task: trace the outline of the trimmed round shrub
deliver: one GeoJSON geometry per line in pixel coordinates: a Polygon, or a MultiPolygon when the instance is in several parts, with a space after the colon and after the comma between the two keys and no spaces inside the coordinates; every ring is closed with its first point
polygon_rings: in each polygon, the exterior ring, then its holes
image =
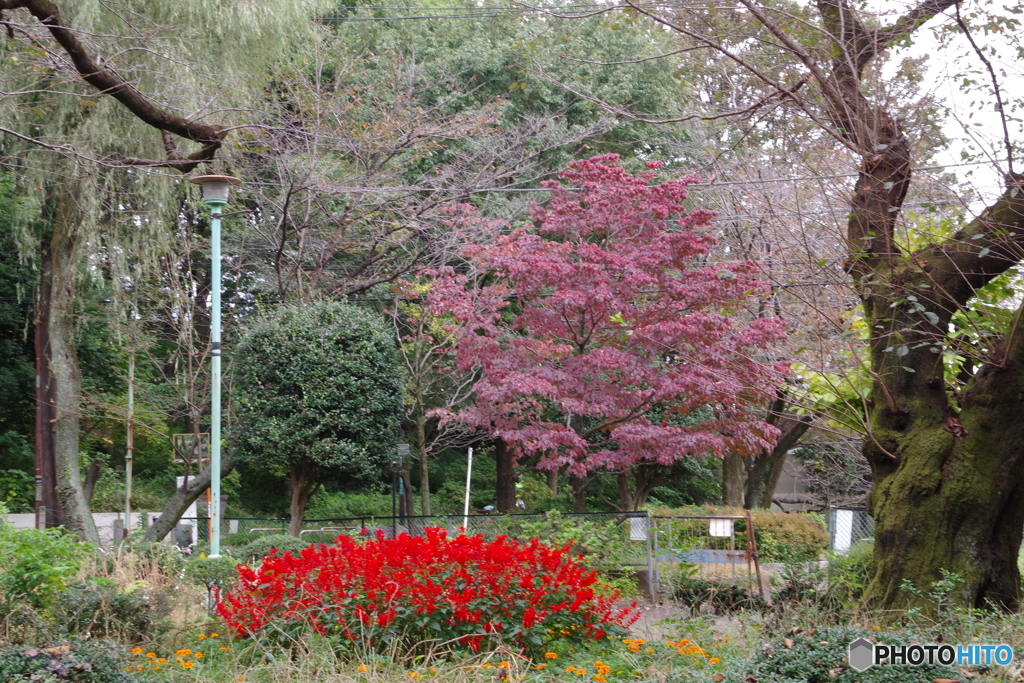
{"type": "Polygon", "coordinates": [[[482,647],[513,643],[526,652],[543,652],[557,642],[580,644],[621,636],[639,614],[633,608],[615,608],[616,593],[599,586],[595,571],[589,569],[566,548],[551,548],[534,539],[524,544],[503,535],[488,541],[481,535],[448,537],[444,529],[428,528],[423,537],[406,535],[357,541],[341,536],[335,545],[310,546],[296,556],[271,554],[257,569],[239,567],[239,581],[223,594],[217,609],[235,635],[285,643],[301,640],[301,634],[310,632],[348,642],[361,652],[397,648],[411,652],[425,652],[438,642],[477,651],[482,647]]]}
{"type": "Polygon", "coordinates": [[[307,542],[288,534],[273,534],[259,537],[239,549],[237,560],[248,565],[260,562],[270,554],[272,550],[277,550],[279,555],[287,552],[297,554],[311,545],[307,542]]]}

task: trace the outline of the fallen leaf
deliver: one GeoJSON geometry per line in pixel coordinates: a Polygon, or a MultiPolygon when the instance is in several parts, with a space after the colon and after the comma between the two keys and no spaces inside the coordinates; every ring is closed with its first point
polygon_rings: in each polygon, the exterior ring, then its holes
{"type": "Polygon", "coordinates": [[[961,683],[961,679],[957,679],[937,678],[938,679],[933,679],[932,683],[961,683]]]}
{"type": "Polygon", "coordinates": [[[794,640],[787,638],[783,640],[784,644],[787,648],[791,648],[794,644],[794,640]]]}
{"type": "Polygon", "coordinates": [[[53,655],[60,655],[65,654],[71,650],[70,646],[65,645],[61,646],[58,646],[45,649],[47,653],[53,655]]]}
{"type": "Polygon", "coordinates": [[[40,654],[39,650],[35,649],[29,649],[24,651],[21,653],[29,657],[35,657],[39,655],[40,654]]]}
{"type": "Polygon", "coordinates": [[[842,667],[829,670],[829,676],[832,678],[837,678],[843,670],[842,667]]]}
{"type": "Polygon", "coordinates": [[[718,673],[717,673],[712,676],[713,680],[717,683],[720,683],[725,678],[724,674],[718,673]]]}

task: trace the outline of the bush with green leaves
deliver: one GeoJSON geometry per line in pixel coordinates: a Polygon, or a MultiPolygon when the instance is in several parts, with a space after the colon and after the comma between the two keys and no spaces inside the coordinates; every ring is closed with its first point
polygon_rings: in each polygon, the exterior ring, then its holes
{"type": "Polygon", "coordinates": [[[259,537],[239,549],[236,558],[238,562],[250,565],[261,561],[270,554],[271,549],[277,549],[279,555],[289,551],[295,556],[311,544],[308,542],[287,534],[273,534],[259,537]]]}
{"type": "Polygon", "coordinates": [[[144,672],[127,672],[125,665],[125,651],[123,646],[107,641],[72,638],[60,641],[43,643],[34,646],[12,645],[0,650],[0,681],[11,683],[138,683],[150,677],[144,672]]]}
{"type": "Polygon", "coordinates": [[[280,308],[256,322],[239,343],[234,355],[234,412],[237,428],[233,435],[239,461],[288,477],[292,488],[290,533],[297,535],[307,503],[322,483],[332,478],[372,480],[393,456],[405,389],[393,334],[375,314],[343,303],[327,302],[280,308]]]}
{"type": "MultiPolygon", "coordinates": [[[[194,584],[210,588],[217,586],[226,586],[237,577],[237,568],[238,560],[231,556],[224,555],[216,557],[202,556],[192,558],[186,562],[184,572],[185,579],[194,584]]],[[[290,536],[285,537],[289,539],[297,540],[290,536]]]]}
{"type": "Polygon", "coordinates": [[[23,600],[36,608],[44,608],[50,605],[65,587],[67,581],[77,573],[84,557],[92,550],[92,546],[79,542],[75,536],[66,533],[61,529],[16,529],[0,526],[0,600],[23,600]]]}
{"type": "Polygon", "coordinates": [[[87,582],[73,582],[61,594],[60,598],[51,608],[52,620],[59,629],[68,635],[87,633],[94,637],[112,638],[125,642],[141,642],[157,638],[167,632],[170,627],[169,617],[171,609],[167,597],[163,592],[151,590],[144,582],[138,582],[125,589],[120,588],[110,579],[95,578],[87,582]]]}

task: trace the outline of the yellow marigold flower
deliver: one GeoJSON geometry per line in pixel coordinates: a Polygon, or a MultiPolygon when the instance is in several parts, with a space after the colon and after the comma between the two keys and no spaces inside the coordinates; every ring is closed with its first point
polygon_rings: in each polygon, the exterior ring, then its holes
{"type": "Polygon", "coordinates": [[[578,668],[575,672],[576,675],[583,676],[587,674],[587,673],[586,669],[578,668]]]}
{"type": "Polygon", "coordinates": [[[235,676],[234,681],[237,683],[244,683],[246,677],[238,675],[240,676],[235,676]]]}
{"type": "Polygon", "coordinates": [[[201,633],[197,636],[197,640],[201,641],[205,639],[206,639],[207,636],[206,635],[201,633]]]}
{"type": "Polygon", "coordinates": [[[405,674],[414,680],[417,680],[419,677],[419,673],[417,672],[408,672],[405,674]]]}
{"type": "Polygon", "coordinates": [[[716,657],[711,657],[709,661],[712,664],[716,664],[720,662],[720,658],[716,657]]]}
{"type": "Polygon", "coordinates": [[[510,662],[508,661],[500,661],[498,665],[499,668],[510,668],[511,666],[510,662]]]}
{"type": "Polygon", "coordinates": [[[359,666],[357,670],[362,673],[364,673],[369,671],[369,666],[365,664],[363,664],[359,666]]]}
{"type": "Polygon", "coordinates": [[[155,660],[157,664],[165,664],[167,663],[167,659],[165,658],[158,658],[155,660]]]}
{"type": "Polygon", "coordinates": [[[144,669],[144,667],[142,666],[137,666],[136,669],[136,671],[143,671],[144,669]]]}
{"type": "Polygon", "coordinates": [[[731,641],[729,637],[725,637],[721,639],[725,642],[731,641]]]}
{"type": "Polygon", "coordinates": [[[127,672],[129,672],[133,669],[130,667],[126,667],[125,670],[127,672]]]}
{"type": "Polygon", "coordinates": [[[607,678],[602,674],[598,674],[594,676],[592,680],[596,683],[607,683],[607,678]]]}
{"type": "Polygon", "coordinates": [[[211,633],[209,637],[214,638],[220,637],[219,636],[219,634],[215,632],[213,633],[211,633]]]}
{"type": "Polygon", "coordinates": [[[161,669],[161,667],[159,666],[154,666],[151,668],[155,671],[157,671],[161,669]]]}
{"type": "Polygon", "coordinates": [[[558,654],[554,652],[547,652],[543,655],[546,659],[550,659],[552,660],[557,658],[558,654]]]}
{"type": "Polygon", "coordinates": [[[198,651],[193,655],[197,658],[201,658],[203,657],[203,653],[204,652],[198,651]]]}
{"type": "Polygon", "coordinates": [[[666,645],[669,647],[676,647],[676,645],[675,641],[674,641],[668,640],[670,641],[666,641],[666,645]]]}
{"type": "Polygon", "coordinates": [[[194,667],[194,662],[190,660],[186,660],[181,663],[182,667],[186,669],[190,669],[194,667]]]}
{"type": "Polygon", "coordinates": [[[178,657],[185,657],[191,654],[191,650],[189,649],[180,649],[176,651],[175,656],[178,657]]]}
{"type": "Polygon", "coordinates": [[[130,652],[132,654],[140,654],[143,652],[142,648],[138,647],[134,647],[130,652]]]}
{"type": "Polygon", "coordinates": [[[428,671],[431,674],[435,674],[437,673],[437,669],[435,668],[429,668],[428,671]]]}
{"type": "Polygon", "coordinates": [[[266,663],[264,662],[262,662],[258,665],[261,667],[265,667],[266,665],[266,663]]]}
{"type": "Polygon", "coordinates": [[[691,641],[687,639],[683,639],[678,642],[678,646],[683,646],[690,645],[691,641]]]}
{"type": "Polygon", "coordinates": [[[576,671],[576,667],[574,666],[569,666],[565,668],[565,672],[571,673],[576,671]]]}

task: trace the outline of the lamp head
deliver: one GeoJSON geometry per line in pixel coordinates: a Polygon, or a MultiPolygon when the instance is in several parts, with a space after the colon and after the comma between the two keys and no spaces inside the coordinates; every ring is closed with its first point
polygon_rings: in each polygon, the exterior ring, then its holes
{"type": "Polygon", "coordinates": [[[241,181],[237,178],[231,176],[217,175],[203,175],[189,179],[189,182],[202,186],[204,202],[213,207],[217,207],[222,206],[227,203],[229,196],[229,190],[231,186],[237,186],[241,185],[241,181]]]}

